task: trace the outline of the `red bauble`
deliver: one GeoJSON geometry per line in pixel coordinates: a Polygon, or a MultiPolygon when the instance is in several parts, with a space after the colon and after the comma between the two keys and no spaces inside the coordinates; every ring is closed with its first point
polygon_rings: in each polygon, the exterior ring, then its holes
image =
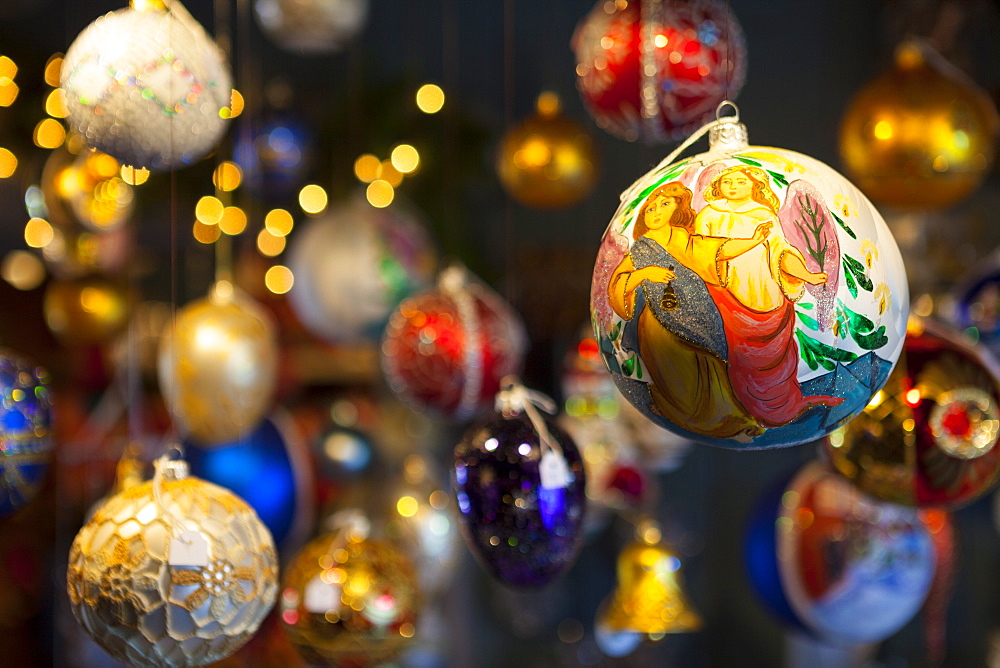
{"type": "Polygon", "coordinates": [[[712,118],[720,101],[735,98],[745,80],[746,50],[742,31],[734,16],[715,0],[599,0],[593,10],[577,27],[571,42],[577,61],[578,88],[589,111],[599,126],[618,137],[631,141],[638,139],[651,143],[681,139],[712,118]]]}
{"type": "Polygon", "coordinates": [[[463,270],[453,268],[443,272],[437,288],[417,295],[401,303],[390,318],[382,348],[383,371],[392,390],[416,408],[428,410],[456,420],[466,419],[485,409],[491,408],[502,377],[520,372],[526,346],[526,337],[519,317],[497,294],[484,285],[470,280],[463,270]]]}

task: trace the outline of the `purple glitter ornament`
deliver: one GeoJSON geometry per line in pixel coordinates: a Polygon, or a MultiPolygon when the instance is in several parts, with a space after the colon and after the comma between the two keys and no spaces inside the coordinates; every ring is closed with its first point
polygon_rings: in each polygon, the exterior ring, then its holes
{"type": "Polygon", "coordinates": [[[453,485],[462,520],[462,533],[471,550],[489,573],[504,583],[518,587],[535,588],[544,586],[569,567],[578,553],[585,506],[585,482],[583,461],[573,440],[554,423],[540,416],[531,404],[538,403],[538,395],[515,385],[516,399],[503,407],[501,414],[470,428],[456,448],[453,485]]]}

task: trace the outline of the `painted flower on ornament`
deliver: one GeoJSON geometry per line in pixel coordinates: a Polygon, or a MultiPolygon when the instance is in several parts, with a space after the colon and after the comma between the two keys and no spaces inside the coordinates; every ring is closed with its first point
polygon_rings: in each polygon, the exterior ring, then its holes
{"type": "Polygon", "coordinates": [[[190,611],[194,611],[209,601],[209,613],[214,618],[220,618],[227,609],[235,608],[252,598],[256,593],[256,568],[252,566],[235,566],[229,561],[217,559],[203,567],[191,569],[171,569],[171,580],[174,586],[194,588],[179,605],[190,611]],[[246,589],[242,583],[249,583],[246,589]]]}
{"type": "Polygon", "coordinates": [[[100,577],[98,582],[84,580],[83,599],[92,606],[100,618],[112,625],[137,629],[140,616],[147,612],[145,602],[138,592],[157,591],[157,579],[152,575],[137,573],[147,561],[147,549],[140,534],[128,540],[118,537],[113,550],[99,553],[95,559],[100,577]]]}
{"type": "Polygon", "coordinates": [[[877,245],[870,239],[864,239],[861,244],[861,254],[864,260],[865,265],[868,270],[872,269],[874,261],[878,259],[879,251],[877,245]]]}
{"type": "Polygon", "coordinates": [[[888,285],[884,282],[878,284],[875,289],[873,295],[878,304],[878,312],[881,317],[891,306],[892,302],[891,295],[888,285]]]}
{"type": "Polygon", "coordinates": [[[837,194],[834,199],[834,206],[837,210],[845,219],[857,215],[857,212],[849,198],[841,194],[837,194]]]}

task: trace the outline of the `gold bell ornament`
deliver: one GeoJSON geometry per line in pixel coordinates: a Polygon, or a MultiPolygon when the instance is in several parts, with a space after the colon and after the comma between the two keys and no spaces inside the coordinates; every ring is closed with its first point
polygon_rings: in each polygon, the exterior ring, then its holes
{"type": "Polygon", "coordinates": [[[253,636],[276,599],[278,561],[271,535],[250,506],[227,490],[187,474],[187,462],[162,457],[155,462],[156,471],[153,480],[125,489],[104,503],[78,533],[71,547],[67,575],[67,589],[73,613],[86,631],[113,657],[127,663],[145,666],[199,666],[216,662],[235,652],[253,636]]]}

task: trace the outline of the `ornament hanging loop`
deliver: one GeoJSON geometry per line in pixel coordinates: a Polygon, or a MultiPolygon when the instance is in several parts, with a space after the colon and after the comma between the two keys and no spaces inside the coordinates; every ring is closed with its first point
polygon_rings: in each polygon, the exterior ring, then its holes
{"type": "Polygon", "coordinates": [[[501,382],[501,390],[497,394],[495,400],[495,409],[505,418],[511,418],[524,413],[528,418],[537,434],[543,450],[554,451],[562,456],[562,448],[549,432],[544,419],[537,409],[541,409],[550,414],[555,414],[558,409],[554,401],[543,393],[529,389],[522,385],[516,376],[505,376],[501,382]]]}
{"type": "Polygon", "coordinates": [[[727,99],[720,102],[716,109],[716,122],[739,122],[740,115],[738,106],[732,101],[727,99]],[[727,106],[733,109],[733,114],[727,116],[723,116],[723,111],[727,106]]]}

